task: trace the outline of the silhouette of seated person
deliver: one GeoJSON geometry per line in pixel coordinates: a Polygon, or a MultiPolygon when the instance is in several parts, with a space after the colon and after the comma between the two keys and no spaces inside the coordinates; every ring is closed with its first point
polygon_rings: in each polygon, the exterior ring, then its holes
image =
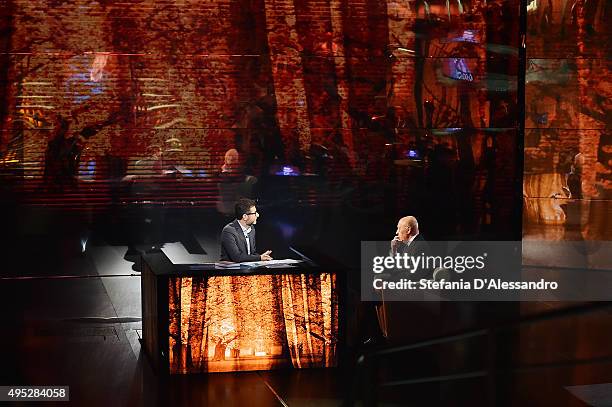
{"type": "Polygon", "coordinates": [[[158,187],[154,181],[163,176],[163,168],[162,151],[161,147],[154,145],[147,148],[147,156],[136,161],[127,168],[127,175],[122,180],[124,183],[123,187],[126,188],[130,195],[138,196],[143,195],[149,195],[156,192],[158,187]]]}
{"type": "Polygon", "coordinates": [[[582,199],[582,169],[584,162],[584,157],[581,153],[577,153],[574,157],[570,167],[570,171],[566,175],[567,179],[566,180],[567,187],[570,197],[576,199],[582,199]]]}
{"type": "Polygon", "coordinates": [[[162,149],[158,146],[153,146],[148,149],[146,157],[138,160],[128,169],[129,174],[125,177],[128,179],[143,178],[153,177],[161,175],[163,167],[162,156],[162,149]]]}
{"type": "Polygon", "coordinates": [[[250,197],[252,193],[253,187],[257,181],[256,177],[246,174],[242,158],[237,150],[232,148],[225,153],[224,162],[219,173],[219,182],[218,186],[219,194],[217,202],[217,211],[227,216],[233,216],[235,204],[240,197],[250,197]]]}
{"type": "Polygon", "coordinates": [[[69,129],[69,122],[59,116],[58,120],[59,124],[52,138],[48,143],[45,155],[45,160],[44,179],[50,189],[58,191],[63,191],[65,187],[76,187],[81,154],[85,139],[79,133],[68,137],[69,129]]]}

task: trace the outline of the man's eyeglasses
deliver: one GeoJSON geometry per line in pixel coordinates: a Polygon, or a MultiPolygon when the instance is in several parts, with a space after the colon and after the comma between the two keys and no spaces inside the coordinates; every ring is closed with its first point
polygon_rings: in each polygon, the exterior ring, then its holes
{"type": "Polygon", "coordinates": [[[248,215],[246,216],[251,215],[259,215],[259,213],[257,212],[253,212],[251,213],[245,213],[245,215],[248,215]]]}

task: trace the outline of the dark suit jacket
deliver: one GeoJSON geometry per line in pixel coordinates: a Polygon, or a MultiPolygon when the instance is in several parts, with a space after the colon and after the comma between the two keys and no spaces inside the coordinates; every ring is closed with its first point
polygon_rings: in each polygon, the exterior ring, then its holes
{"type": "MultiPolygon", "coordinates": [[[[428,248],[425,240],[422,235],[423,234],[418,234],[409,245],[400,242],[397,248],[397,253],[402,254],[406,253],[410,256],[417,256],[419,255],[428,248]]],[[[393,255],[396,254],[392,252],[393,255]]]]}
{"type": "MultiPolygon", "coordinates": [[[[430,254],[428,245],[422,234],[418,234],[415,238],[409,245],[402,243],[399,244],[396,253],[403,255],[404,253],[410,256],[419,256],[422,252],[426,255],[430,254]]],[[[414,274],[414,278],[417,280],[423,278],[430,279],[433,270],[424,269],[420,269],[419,272],[414,274]]],[[[396,255],[392,250],[390,255],[396,255]]]]}
{"type": "Polygon", "coordinates": [[[247,254],[247,246],[243,231],[237,220],[234,220],[225,226],[221,233],[221,261],[244,262],[261,260],[261,255],[256,252],[255,228],[252,224],[249,237],[251,255],[247,254]]]}

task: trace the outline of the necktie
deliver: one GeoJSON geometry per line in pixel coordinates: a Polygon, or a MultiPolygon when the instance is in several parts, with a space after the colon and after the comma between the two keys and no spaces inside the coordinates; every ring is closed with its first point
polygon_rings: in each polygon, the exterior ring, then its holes
{"type": "Polygon", "coordinates": [[[247,254],[251,254],[250,242],[249,237],[249,232],[245,231],[244,234],[246,240],[247,250],[247,254]]]}

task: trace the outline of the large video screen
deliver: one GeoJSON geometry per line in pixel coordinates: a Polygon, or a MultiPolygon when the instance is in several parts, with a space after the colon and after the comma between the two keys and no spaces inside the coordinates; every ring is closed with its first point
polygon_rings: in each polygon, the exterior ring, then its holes
{"type": "Polygon", "coordinates": [[[155,1],[133,3],[64,1],[60,3],[18,0],[2,5],[3,23],[0,126],[0,172],[23,205],[95,212],[147,205],[168,208],[212,208],[229,217],[236,196],[251,196],[266,201],[284,199],[296,206],[348,205],[363,211],[378,207],[390,219],[409,212],[431,224],[431,237],[444,238],[463,233],[489,233],[503,239],[516,235],[519,186],[505,181],[518,176],[517,96],[519,23],[517,1],[430,3],[369,2],[364,9],[349,1],[341,6],[304,0],[290,2],[287,8],[264,0],[208,3],[155,1]],[[317,6],[330,12],[315,13],[317,6]]]}
{"type": "Polygon", "coordinates": [[[610,3],[605,1],[569,2],[554,0],[546,2],[529,2],[528,9],[525,116],[525,168],[523,194],[524,198],[524,235],[528,238],[551,240],[609,240],[612,236],[612,193],[611,126],[612,66],[609,59],[612,33],[609,24],[610,3]]]}

